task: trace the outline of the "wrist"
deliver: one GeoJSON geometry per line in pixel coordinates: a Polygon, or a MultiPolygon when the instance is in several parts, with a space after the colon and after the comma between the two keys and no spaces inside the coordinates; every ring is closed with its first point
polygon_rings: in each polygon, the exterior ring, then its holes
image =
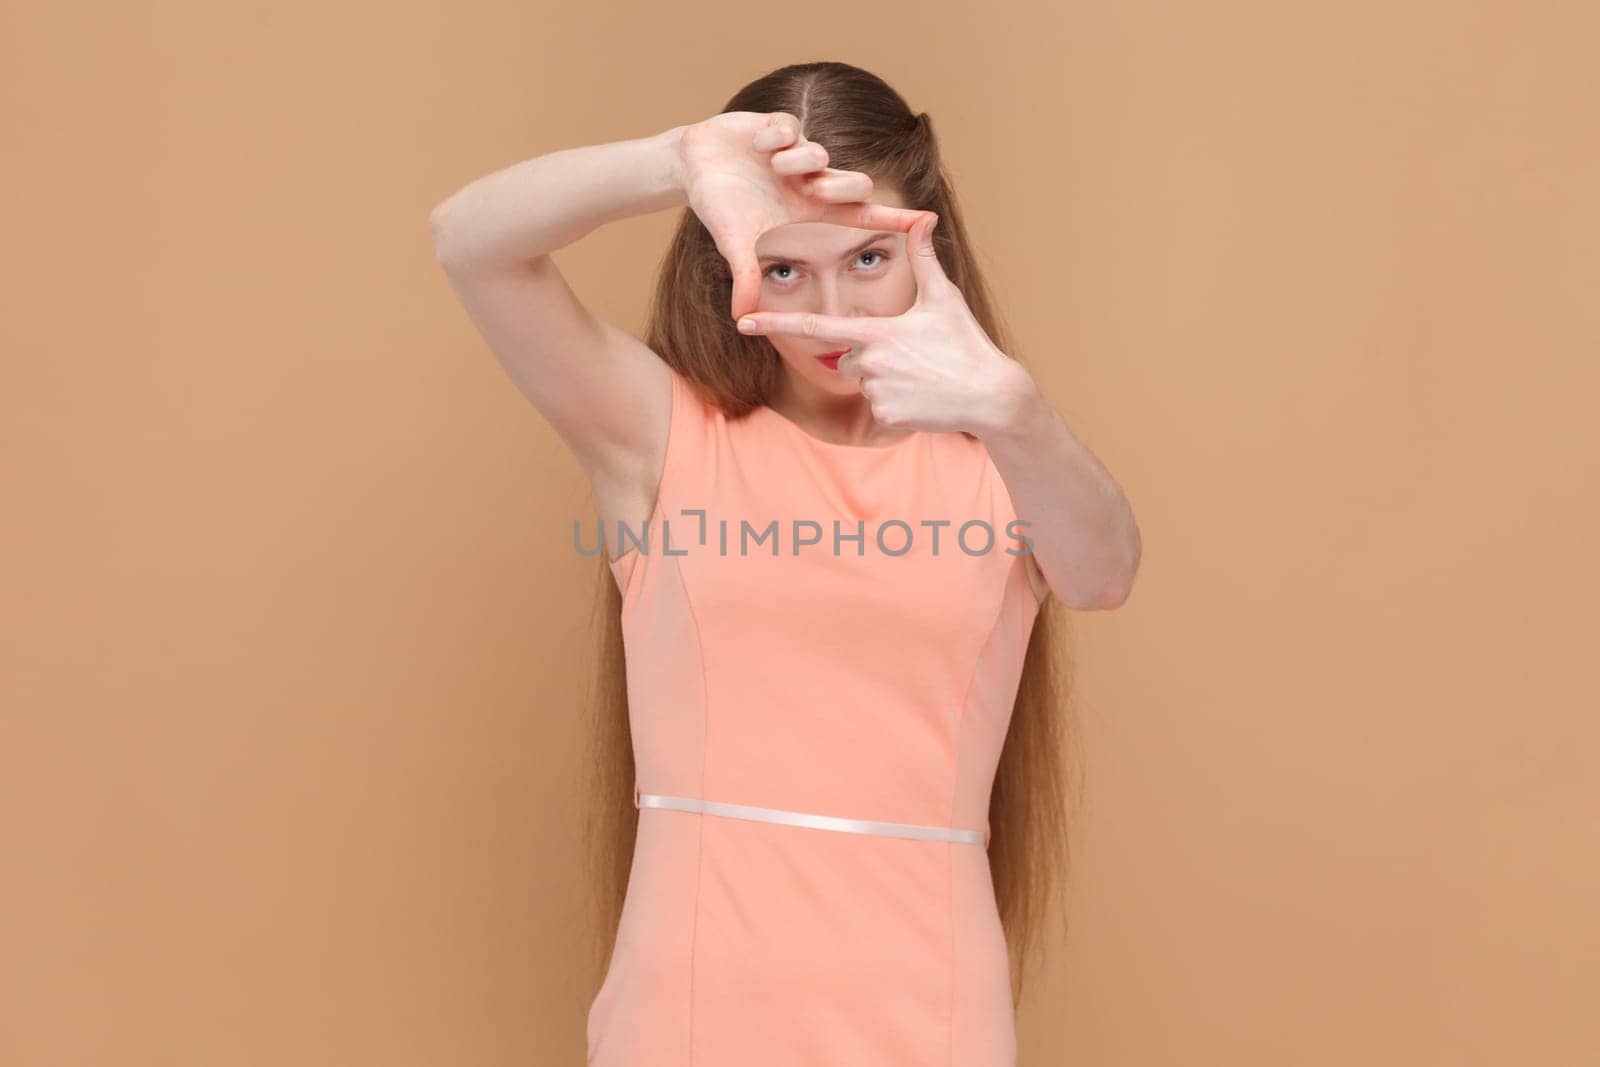
{"type": "Polygon", "coordinates": [[[683,135],[690,128],[687,123],[664,131],[656,136],[657,147],[660,154],[658,170],[662,187],[686,202],[686,175],[682,150],[683,135]]]}
{"type": "Polygon", "coordinates": [[[1029,372],[1020,363],[1002,354],[998,379],[990,394],[981,423],[973,432],[989,446],[1021,445],[1033,438],[1053,415],[1053,411],[1029,372]]]}

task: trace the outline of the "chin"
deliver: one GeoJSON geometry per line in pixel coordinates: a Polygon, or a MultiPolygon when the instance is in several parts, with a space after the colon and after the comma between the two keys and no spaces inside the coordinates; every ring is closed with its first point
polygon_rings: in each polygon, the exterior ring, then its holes
{"type": "Polygon", "coordinates": [[[822,385],[828,391],[840,395],[847,395],[859,393],[859,385],[857,380],[820,367],[822,371],[822,385]]]}
{"type": "Polygon", "coordinates": [[[807,364],[800,364],[793,360],[786,360],[790,372],[796,376],[809,381],[830,392],[837,393],[846,393],[859,391],[855,381],[827,368],[816,361],[814,357],[806,356],[807,364]]]}

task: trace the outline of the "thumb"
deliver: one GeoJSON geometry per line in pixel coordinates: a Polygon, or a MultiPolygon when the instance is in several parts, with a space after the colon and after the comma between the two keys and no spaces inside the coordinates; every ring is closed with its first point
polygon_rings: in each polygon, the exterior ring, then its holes
{"type": "Polygon", "coordinates": [[[757,309],[760,303],[761,278],[758,264],[754,257],[747,252],[734,253],[730,263],[732,279],[731,320],[736,321],[742,316],[757,309]]]}
{"type": "Polygon", "coordinates": [[[911,260],[919,298],[932,293],[948,281],[938,258],[933,237],[938,218],[935,212],[923,212],[924,216],[908,234],[912,253],[911,260]]]}

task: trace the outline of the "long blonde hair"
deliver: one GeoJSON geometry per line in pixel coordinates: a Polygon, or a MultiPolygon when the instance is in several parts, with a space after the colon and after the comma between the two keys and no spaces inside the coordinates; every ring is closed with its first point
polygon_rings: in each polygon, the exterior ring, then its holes
{"type": "MultiPolygon", "coordinates": [[[[1067,616],[1052,594],[1044,601],[1034,626],[990,797],[988,861],[1010,956],[1013,998],[1020,1003],[1028,959],[1043,952],[1051,904],[1063,905],[1069,854],[1069,801],[1076,801],[1081,783],[1067,616]]],[[[928,114],[912,112],[897,92],[875,75],[844,63],[816,62],[781,67],[743,88],[723,111],[787,112],[798,118],[806,137],[825,146],[832,167],[868,173],[876,186],[897,188],[910,208],[935,211],[941,219],[934,235],[939,260],[988,336],[1004,354],[1018,356],[977,266],[928,114]]],[[[646,326],[646,344],[735,419],[766,400],[780,379],[780,358],[765,338],[738,334],[727,311],[731,301],[731,271],[698,216],[685,207],[664,259],[646,326]]],[[[585,813],[599,962],[610,958],[625,898],[640,814],[631,799],[635,770],[629,724],[620,594],[603,551],[596,574],[597,663],[588,702],[592,710],[589,805],[585,813]]]]}

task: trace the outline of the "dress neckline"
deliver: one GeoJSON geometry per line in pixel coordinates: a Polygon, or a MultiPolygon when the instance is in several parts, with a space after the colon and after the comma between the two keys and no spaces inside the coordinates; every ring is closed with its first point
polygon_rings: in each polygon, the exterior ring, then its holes
{"type": "Polygon", "coordinates": [[[859,445],[830,442],[817,437],[769,405],[764,403],[759,406],[770,415],[773,419],[787,427],[791,433],[819,447],[846,453],[888,453],[924,436],[924,431],[912,431],[898,440],[882,445],[859,445]]]}

